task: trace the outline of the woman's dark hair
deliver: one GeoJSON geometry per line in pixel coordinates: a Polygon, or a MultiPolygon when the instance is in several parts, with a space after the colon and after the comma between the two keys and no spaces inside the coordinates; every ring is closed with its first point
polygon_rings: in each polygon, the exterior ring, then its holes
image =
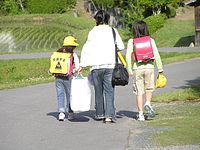
{"type": "Polygon", "coordinates": [[[57,52],[59,52],[72,53],[73,53],[73,52],[76,47],[77,46],[64,46],[57,50],[57,52]]]}
{"type": "Polygon", "coordinates": [[[96,24],[97,26],[101,24],[108,24],[110,17],[110,15],[103,10],[99,10],[95,15],[94,18],[96,20],[96,24]]]}
{"type": "Polygon", "coordinates": [[[145,36],[149,36],[149,32],[146,22],[143,21],[140,21],[136,22],[133,26],[133,34],[134,38],[144,37],[145,36]]]}

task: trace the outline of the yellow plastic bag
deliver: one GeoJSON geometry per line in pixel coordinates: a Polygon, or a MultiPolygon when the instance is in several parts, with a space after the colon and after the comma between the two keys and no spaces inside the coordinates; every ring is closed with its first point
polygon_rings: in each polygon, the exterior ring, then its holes
{"type": "Polygon", "coordinates": [[[156,81],[156,88],[162,88],[166,86],[167,82],[167,81],[166,77],[162,74],[159,73],[156,81]]]}

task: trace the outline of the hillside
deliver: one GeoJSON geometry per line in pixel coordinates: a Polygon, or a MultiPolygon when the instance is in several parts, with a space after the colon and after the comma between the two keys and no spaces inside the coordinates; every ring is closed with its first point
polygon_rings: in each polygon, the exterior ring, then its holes
{"type": "Polygon", "coordinates": [[[92,28],[94,24],[93,20],[89,19],[83,15],[79,15],[78,17],[74,15],[74,11],[64,14],[42,15],[28,15],[18,16],[0,17],[0,52],[26,52],[33,51],[31,52],[45,51],[49,51],[57,49],[61,46],[63,41],[64,37],[68,35],[72,35],[76,37],[81,47],[85,41],[87,36],[88,31],[92,28]]]}
{"type": "Polygon", "coordinates": [[[177,10],[177,14],[175,18],[168,19],[165,24],[163,28],[159,29],[156,33],[153,34],[153,36],[156,40],[158,45],[158,47],[187,47],[191,45],[191,43],[194,43],[195,28],[194,23],[194,8],[192,7],[182,7],[177,10]]]}
{"type": "MultiPolygon", "coordinates": [[[[50,51],[54,51],[63,45],[62,43],[65,36],[70,35],[74,35],[78,40],[80,46],[78,48],[80,51],[87,37],[88,32],[95,24],[91,14],[85,11],[84,6],[84,1],[78,0],[78,2],[75,9],[67,13],[63,14],[43,15],[39,14],[31,15],[9,16],[5,17],[0,17],[0,53],[15,52],[31,52],[50,51]]],[[[158,47],[172,47],[189,46],[194,40],[194,17],[194,13],[193,8],[182,8],[178,9],[176,17],[172,19],[167,20],[163,28],[157,31],[153,36],[156,40],[158,47]]],[[[130,37],[130,33],[125,30],[119,29],[121,35],[126,46],[127,41],[130,37]]]]}

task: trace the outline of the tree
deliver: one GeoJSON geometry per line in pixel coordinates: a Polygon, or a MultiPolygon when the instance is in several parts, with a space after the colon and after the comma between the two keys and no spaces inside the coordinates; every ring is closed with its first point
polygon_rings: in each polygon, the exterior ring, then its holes
{"type": "Polygon", "coordinates": [[[173,1],[174,0],[140,0],[140,4],[144,7],[145,10],[151,10],[154,15],[160,14],[162,8],[167,6],[167,5],[173,1]]]}
{"type": "Polygon", "coordinates": [[[7,14],[13,15],[18,14],[19,10],[18,6],[15,0],[4,0],[3,7],[3,8],[7,14]]]}
{"type": "Polygon", "coordinates": [[[141,6],[138,0],[132,1],[134,0],[122,0],[124,1],[120,1],[119,4],[120,7],[123,15],[124,21],[124,22],[129,29],[131,30],[133,22],[135,22],[135,21],[143,19],[143,14],[144,10],[141,6]]]}
{"type": "Polygon", "coordinates": [[[24,4],[26,0],[18,0],[18,3],[22,11],[25,12],[25,9],[24,4]]]}

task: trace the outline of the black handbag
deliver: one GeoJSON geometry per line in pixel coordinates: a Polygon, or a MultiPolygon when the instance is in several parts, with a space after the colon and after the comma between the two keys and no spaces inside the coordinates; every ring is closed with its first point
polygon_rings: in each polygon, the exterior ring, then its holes
{"type": "Polygon", "coordinates": [[[115,66],[113,70],[112,77],[112,84],[113,88],[115,86],[124,86],[128,84],[129,80],[129,75],[127,70],[124,66],[123,64],[118,63],[117,47],[116,40],[116,35],[114,29],[112,28],[113,35],[114,39],[115,47],[115,59],[116,63],[115,66]]]}

